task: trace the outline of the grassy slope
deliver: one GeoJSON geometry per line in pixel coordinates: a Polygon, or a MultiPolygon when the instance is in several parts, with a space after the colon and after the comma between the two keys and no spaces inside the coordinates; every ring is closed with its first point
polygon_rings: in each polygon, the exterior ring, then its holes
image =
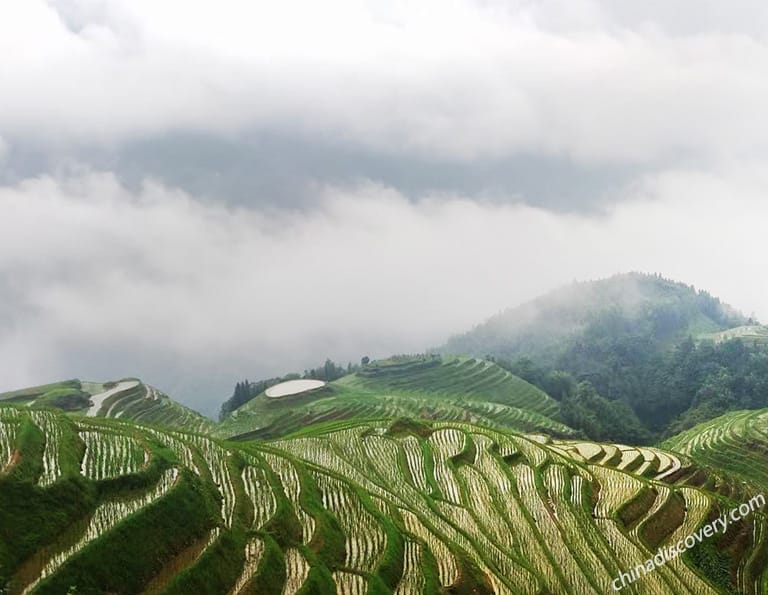
{"type": "Polygon", "coordinates": [[[717,344],[732,339],[740,338],[747,347],[768,345],[768,327],[759,325],[749,325],[747,326],[741,326],[718,332],[699,335],[698,339],[707,339],[712,341],[717,344]]]}
{"type": "MultiPolygon", "coordinates": [[[[168,593],[280,593],[286,585],[297,592],[332,592],[336,584],[350,592],[435,592],[474,593],[609,592],[613,576],[651,556],[654,548],[695,529],[720,508],[730,505],[734,491],[725,485],[710,486],[692,461],[657,449],[625,447],[512,433],[461,422],[392,421],[340,421],[317,425],[275,442],[222,443],[199,435],[157,430],[118,420],[79,418],[0,406],[0,424],[18,429],[0,434],[14,437],[10,449],[0,443],[0,452],[14,452],[10,467],[4,460],[0,478],[0,579],[14,593],[33,583],[37,592],[56,593],[74,584],[80,592],[133,592],[145,588],[168,593]],[[83,456],[101,463],[81,466],[83,456]],[[148,460],[136,456],[136,449],[144,449],[148,460]]],[[[756,514],[749,525],[734,529],[732,541],[711,544],[706,556],[688,557],[649,575],[638,588],[641,593],[758,592],[763,574],[765,520],[756,514]]]]}
{"type": "Polygon", "coordinates": [[[665,448],[688,455],[696,462],[732,474],[753,487],[768,491],[768,409],[731,412],[703,423],[667,440],[661,445],[665,448]]]}
{"type": "Polygon", "coordinates": [[[74,379],[66,381],[31,387],[18,390],[0,393],[0,401],[19,403],[27,404],[49,392],[64,389],[78,389],[82,386],[79,380],[74,379]]]}
{"type": "Polygon", "coordinates": [[[543,431],[559,435],[569,435],[573,432],[558,421],[559,404],[537,388],[491,363],[480,359],[452,357],[437,359],[374,362],[357,374],[347,376],[330,384],[325,389],[286,399],[270,399],[263,395],[258,396],[240,408],[221,424],[217,432],[223,436],[277,437],[298,429],[305,425],[331,419],[363,419],[407,416],[468,421],[523,431],[543,431]]]}
{"type": "MultiPolygon", "coordinates": [[[[688,456],[706,471],[699,472],[699,477],[709,485],[728,495],[732,507],[747,501],[750,495],[757,493],[768,494],[768,409],[731,412],[703,423],[665,441],[661,446],[688,456]]],[[[753,577],[756,584],[761,581],[757,577],[766,566],[768,555],[765,536],[758,527],[750,538],[760,540],[760,545],[745,562],[741,570],[745,576],[753,577]]],[[[749,524],[742,533],[729,537],[729,541],[723,544],[724,549],[734,552],[741,552],[746,542],[750,541],[749,531],[754,529],[749,524]]],[[[768,577],[762,575],[762,592],[768,592],[768,577]]],[[[705,549],[700,556],[711,561],[713,556],[705,549]]]]}
{"type": "MultiPolygon", "coordinates": [[[[416,357],[374,362],[360,373],[347,376],[320,389],[295,396],[271,399],[262,394],[243,406],[217,427],[206,418],[176,402],[152,387],[141,382],[104,399],[97,416],[119,418],[164,427],[203,432],[214,432],[221,437],[275,438],[310,424],[331,419],[366,419],[393,418],[405,416],[464,421],[520,431],[544,432],[559,436],[572,436],[574,431],[559,422],[559,404],[540,390],[492,363],[473,358],[421,358],[416,357]]],[[[1,394],[0,400],[35,407],[58,407],[74,413],[84,414],[88,409],[90,396],[112,389],[119,382],[99,383],[73,380],[1,394]]]]}
{"type": "MultiPolygon", "coordinates": [[[[207,418],[193,410],[180,404],[153,387],[138,381],[136,386],[120,392],[106,399],[97,413],[98,416],[118,417],[143,423],[192,431],[208,432],[212,429],[213,423],[207,418]]],[[[90,396],[105,392],[121,381],[102,383],[70,380],[0,394],[0,403],[5,402],[20,404],[31,407],[55,407],[76,413],[85,414],[90,405],[88,400],[90,396]]]]}

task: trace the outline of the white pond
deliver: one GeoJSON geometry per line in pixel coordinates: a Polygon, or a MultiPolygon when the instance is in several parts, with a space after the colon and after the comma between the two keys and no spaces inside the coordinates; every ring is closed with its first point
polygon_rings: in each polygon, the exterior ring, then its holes
{"type": "Polygon", "coordinates": [[[300,379],[287,381],[280,383],[269,388],[265,391],[266,397],[275,398],[293,395],[319,388],[327,384],[323,381],[310,379],[300,379]]]}

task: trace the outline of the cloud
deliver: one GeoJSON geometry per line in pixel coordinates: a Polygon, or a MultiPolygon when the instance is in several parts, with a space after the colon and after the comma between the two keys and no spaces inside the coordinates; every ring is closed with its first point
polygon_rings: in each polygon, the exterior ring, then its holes
{"type": "Polygon", "coordinates": [[[387,153],[466,162],[523,154],[556,155],[587,163],[657,163],[765,156],[767,133],[762,107],[768,100],[768,47],[757,23],[765,22],[766,8],[750,1],[744,11],[725,10],[712,3],[685,2],[686,12],[654,3],[654,10],[642,10],[627,2],[430,2],[422,3],[353,1],[256,3],[233,0],[217,3],[82,0],[50,3],[34,0],[0,8],[0,50],[6,58],[0,79],[4,90],[0,132],[12,142],[36,140],[51,147],[93,142],[108,144],[181,130],[233,135],[245,129],[270,129],[323,137],[387,153]]]}
{"type": "Polygon", "coordinates": [[[412,199],[428,193],[448,192],[482,200],[515,201],[561,211],[595,211],[618,196],[622,188],[643,172],[645,168],[602,165],[588,167],[564,158],[529,155],[523,155],[502,159],[461,163],[424,158],[418,159],[406,154],[385,154],[326,139],[280,134],[242,134],[235,138],[225,138],[212,134],[180,132],[126,143],[112,151],[93,146],[56,155],[32,149],[23,152],[18,144],[8,154],[5,177],[0,171],[0,181],[6,183],[47,174],[81,170],[86,163],[89,169],[115,172],[123,184],[136,189],[148,177],[198,196],[229,204],[268,208],[303,208],[313,205],[318,198],[317,187],[346,185],[361,180],[371,180],[394,189],[412,199]]]}
{"type": "Polygon", "coordinates": [[[4,301],[0,327],[0,376],[6,388],[68,377],[103,379],[137,374],[211,414],[227,395],[235,379],[300,370],[329,356],[340,361],[422,350],[500,310],[574,279],[596,278],[627,270],[658,272],[707,289],[746,311],[767,317],[768,284],[760,273],[766,246],[759,225],[768,215],[762,196],[767,180],[759,165],[718,172],[672,171],[646,180],[633,195],[603,216],[557,214],[523,205],[471,201],[459,196],[425,196],[413,203],[389,188],[373,184],[320,188],[317,205],[309,210],[258,210],[210,203],[148,180],[137,193],[124,188],[110,173],[87,173],[67,179],[44,177],[0,188],[0,292],[4,301]]]}
{"type": "Polygon", "coordinates": [[[301,369],[329,356],[342,361],[426,348],[496,312],[566,282],[633,270],[658,272],[708,289],[741,309],[767,318],[768,282],[760,275],[768,152],[768,80],[768,6],[753,0],[739,2],[595,0],[411,2],[369,0],[189,3],[142,0],[30,0],[0,5],[0,89],[0,377],[7,388],[73,376],[104,378],[137,374],[210,413],[227,394],[234,380],[301,369]]]}

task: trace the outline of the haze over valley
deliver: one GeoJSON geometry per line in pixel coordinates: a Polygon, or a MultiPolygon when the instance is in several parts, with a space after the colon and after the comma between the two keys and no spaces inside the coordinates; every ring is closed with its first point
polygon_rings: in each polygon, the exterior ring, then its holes
{"type": "Polygon", "coordinates": [[[537,595],[627,593],[642,595],[765,595],[768,591],[768,276],[765,271],[768,176],[768,6],[765,2],[697,0],[421,0],[256,0],[21,0],[0,2],[0,595],[309,595],[537,595]]]}
{"type": "Polygon", "coordinates": [[[198,4],[34,0],[2,6],[3,104],[0,117],[0,387],[6,390],[68,377],[105,378],[139,375],[212,417],[234,378],[268,377],[311,366],[326,357],[343,362],[425,350],[501,311],[564,285],[630,271],[656,272],[709,291],[746,314],[767,320],[768,285],[762,275],[766,149],[763,132],[766,9],[754,1],[733,12],[711,2],[643,5],[623,2],[398,4],[336,2],[319,7],[307,2],[198,4]]]}

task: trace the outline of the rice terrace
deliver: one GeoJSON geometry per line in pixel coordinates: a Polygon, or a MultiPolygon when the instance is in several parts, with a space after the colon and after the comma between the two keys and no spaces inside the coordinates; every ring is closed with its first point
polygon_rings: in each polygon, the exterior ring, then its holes
{"type": "MultiPolygon", "coordinates": [[[[397,593],[596,594],[618,592],[644,594],[765,593],[767,584],[768,520],[762,505],[720,523],[720,519],[768,493],[768,409],[734,411],[708,420],[654,444],[590,439],[568,408],[589,393],[583,384],[573,396],[553,395],[512,372],[516,368],[496,358],[432,353],[371,360],[343,369],[327,363],[320,378],[278,378],[259,384],[237,385],[245,401],[214,423],[135,378],[102,383],[71,380],[0,395],[0,584],[4,593],[220,593],[224,594],[397,593]]],[[[761,353],[761,345],[751,345],[745,358],[761,353]]],[[[704,337],[708,350],[721,348],[704,337]]]]}
{"type": "Polygon", "coordinates": [[[593,0],[0,0],[0,595],[768,595],[768,2],[593,0]]]}

